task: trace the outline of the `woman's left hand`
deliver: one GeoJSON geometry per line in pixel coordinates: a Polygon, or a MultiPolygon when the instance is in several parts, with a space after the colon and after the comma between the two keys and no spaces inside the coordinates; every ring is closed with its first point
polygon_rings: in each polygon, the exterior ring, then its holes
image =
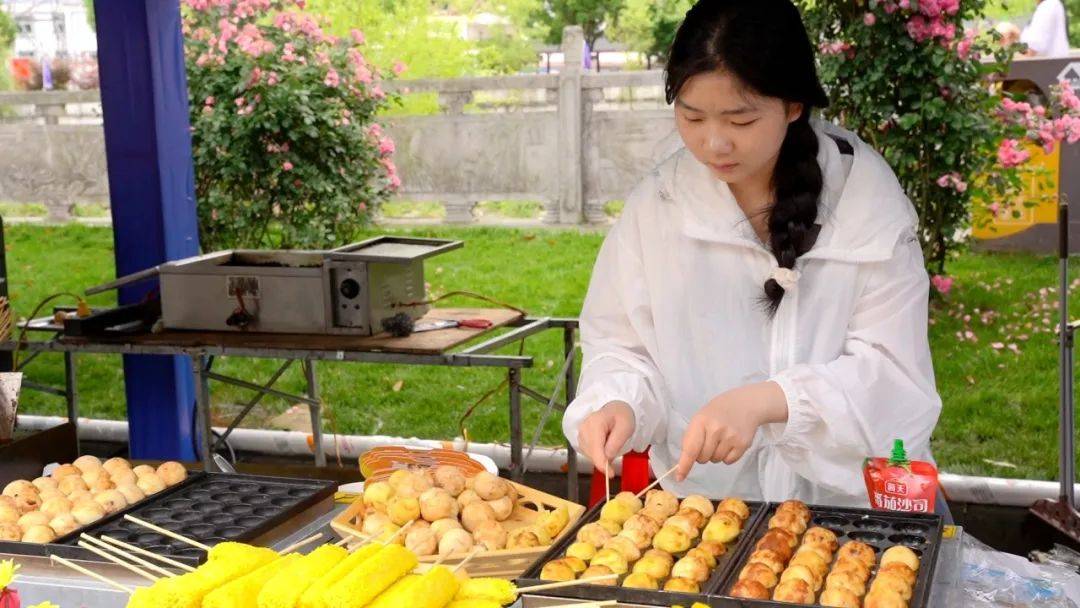
{"type": "Polygon", "coordinates": [[[714,398],[697,412],[691,420],[683,437],[681,457],[677,466],[676,479],[682,482],[687,476],[694,463],[721,462],[732,464],[742,457],[751,444],[758,427],[765,423],[786,422],[788,414],[786,396],[778,384],[768,381],[741,387],[726,392],[714,398]]]}

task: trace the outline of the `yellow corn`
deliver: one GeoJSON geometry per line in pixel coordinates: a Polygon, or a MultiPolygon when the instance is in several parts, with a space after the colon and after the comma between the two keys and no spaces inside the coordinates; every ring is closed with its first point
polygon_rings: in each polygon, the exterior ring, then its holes
{"type": "Polygon", "coordinates": [[[202,608],[256,608],[260,590],[264,588],[270,580],[278,576],[286,568],[292,568],[301,557],[297,554],[290,554],[275,560],[263,566],[212,591],[203,598],[202,608]]]}
{"type": "Polygon", "coordinates": [[[362,608],[418,565],[418,559],[412,552],[397,544],[382,546],[375,555],[348,573],[343,578],[328,589],[322,596],[326,608],[362,608]]]}
{"type": "Polygon", "coordinates": [[[316,580],[300,597],[298,608],[323,608],[324,604],[322,597],[325,592],[348,573],[365,562],[379,551],[382,547],[376,544],[369,544],[360,548],[341,561],[328,572],[316,580]]]}
{"type": "Polygon", "coordinates": [[[399,604],[399,608],[443,608],[452,601],[459,588],[460,583],[452,571],[443,566],[435,566],[426,572],[408,589],[407,596],[403,603],[399,604]]]}
{"type": "Polygon", "coordinates": [[[475,578],[462,582],[454,600],[491,600],[497,602],[501,605],[507,605],[513,603],[517,597],[517,587],[511,582],[506,580],[493,578],[475,578]]]}
{"type": "Polygon", "coordinates": [[[237,578],[254,571],[264,565],[278,559],[278,554],[272,550],[258,547],[251,547],[236,554],[234,559],[218,559],[204,563],[194,571],[178,577],[161,580],[160,601],[161,608],[200,608],[204,597],[215,589],[237,578]]]}
{"type": "Polygon", "coordinates": [[[502,608],[503,604],[501,604],[497,601],[488,599],[458,599],[448,604],[446,608],[502,608]]]}
{"type": "Polygon", "coordinates": [[[299,560],[288,572],[283,572],[268,582],[257,595],[257,608],[294,608],[305,591],[323,574],[328,572],[349,555],[345,549],[331,545],[322,545],[303,557],[298,556],[299,560]]]}
{"type": "Polygon", "coordinates": [[[420,575],[409,574],[399,580],[388,589],[379,595],[367,608],[399,608],[408,597],[411,589],[420,578],[420,575]]]}

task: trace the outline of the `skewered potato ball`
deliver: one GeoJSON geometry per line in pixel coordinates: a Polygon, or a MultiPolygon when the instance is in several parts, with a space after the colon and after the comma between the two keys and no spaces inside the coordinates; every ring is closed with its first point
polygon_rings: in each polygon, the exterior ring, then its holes
{"type": "Polygon", "coordinates": [[[708,551],[695,547],[687,551],[686,557],[694,557],[705,563],[710,569],[716,567],[717,563],[716,558],[708,551]]]}
{"type": "Polygon", "coordinates": [[[395,496],[406,498],[417,498],[424,492],[434,486],[433,481],[426,476],[419,472],[403,469],[394,472],[387,481],[394,490],[395,496]]]}
{"type": "Polygon", "coordinates": [[[817,556],[823,561],[827,563],[831,562],[833,557],[833,552],[827,550],[826,548],[819,545],[810,545],[802,544],[795,552],[795,556],[796,556],[806,553],[810,553],[817,556]]]}
{"type": "Polygon", "coordinates": [[[773,593],[773,599],[778,601],[802,604],[813,604],[815,597],[814,592],[810,585],[804,580],[798,579],[794,579],[779,583],[773,593]]]}
{"type": "Polygon", "coordinates": [[[482,471],[473,478],[473,489],[479,497],[486,501],[495,500],[502,498],[510,492],[509,484],[503,479],[486,471],[482,471]]]}
{"type": "Polygon", "coordinates": [[[822,547],[831,553],[837,551],[838,545],[836,534],[827,528],[819,527],[814,527],[807,530],[802,539],[802,544],[807,545],[817,545],[822,547]]]}
{"type": "Polygon", "coordinates": [[[697,548],[710,553],[716,560],[727,552],[727,547],[725,544],[715,541],[703,540],[698,543],[697,548]]]}
{"type": "Polygon", "coordinates": [[[811,589],[815,591],[819,589],[822,582],[820,578],[812,571],[808,567],[801,565],[789,565],[780,576],[780,585],[791,580],[800,580],[804,581],[809,585],[811,589]]]}
{"type": "Polygon", "coordinates": [[[840,548],[837,554],[837,559],[848,557],[865,565],[868,569],[874,566],[876,559],[876,554],[873,548],[866,544],[858,541],[849,541],[840,548]]]}
{"type": "Polygon", "coordinates": [[[388,504],[387,514],[392,522],[397,526],[401,526],[420,517],[421,511],[419,499],[414,497],[394,496],[388,504]]]}
{"type": "Polygon", "coordinates": [[[597,549],[593,544],[585,542],[578,541],[571,544],[566,551],[566,555],[572,557],[577,557],[589,562],[596,553],[597,549]]]}
{"type": "Polygon", "coordinates": [[[432,522],[446,518],[452,518],[457,516],[459,507],[455,498],[447,490],[440,488],[432,488],[427,490],[420,496],[419,501],[420,514],[425,521],[432,522]]]}
{"type": "Polygon", "coordinates": [[[425,529],[412,529],[405,535],[405,547],[418,556],[428,556],[437,553],[438,549],[438,540],[435,534],[429,527],[425,529]]]}
{"type": "Polygon", "coordinates": [[[365,485],[362,496],[362,501],[366,508],[384,513],[386,513],[388,508],[388,503],[394,494],[394,490],[387,481],[378,481],[365,485]]]}
{"type": "Polygon", "coordinates": [[[536,526],[531,526],[524,528],[518,528],[508,533],[507,549],[546,546],[550,544],[551,540],[542,529],[536,526]]]}
{"type": "Polygon", "coordinates": [[[365,517],[361,526],[361,533],[370,537],[376,537],[380,535],[389,527],[394,525],[388,515],[378,512],[372,512],[365,517]]]}
{"type": "Polygon", "coordinates": [[[71,515],[75,518],[78,523],[84,526],[94,522],[105,516],[105,511],[103,507],[95,501],[91,500],[82,500],[74,504],[71,511],[71,515]]]}
{"type": "Polygon", "coordinates": [[[72,476],[81,477],[82,471],[70,464],[59,465],[50,475],[51,477],[59,482],[59,480],[65,477],[72,476]]]}
{"type": "Polygon", "coordinates": [[[504,496],[502,498],[490,501],[486,501],[488,506],[491,508],[495,515],[496,521],[504,521],[510,517],[514,507],[514,503],[510,496],[504,496]]]}
{"type": "Polygon", "coordinates": [[[882,589],[878,590],[871,590],[864,599],[863,608],[908,608],[908,601],[898,594],[892,593],[887,590],[882,589]]]}
{"type": "Polygon", "coordinates": [[[861,603],[859,597],[850,591],[845,589],[838,589],[834,588],[823,591],[819,599],[820,606],[835,608],[861,608],[861,603]]]}
{"type": "Polygon", "coordinates": [[[911,568],[905,564],[895,561],[891,561],[880,566],[878,570],[879,575],[886,573],[897,576],[906,582],[907,585],[913,587],[916,581],[917,573],[911,568]]]}
{"type": "Polygon", "coordinates": [[[879,572],[870,585],[870,592],[879,591],[886,591],[892,594],[898,595],[905,600],[909,600],[912,594],[912,588],[899,574],[887,572],[879,572]]]}
{"type": "Polygon", "coordinates": [[[471,532],[477,529],[482,522],[489,521],[498,521],[495,512],[487,502],[483,501],[478,501],[467,504],[461,511],[461,521],[465,529],[471,532]]]}
{"type": "Polygon", "coordinates": [[[25,530],[21,539],[22,542],[40,544],[52,542],[56,537],[54,530],[47,525],[35,525],[25,530]]]}
{"type": "Polygon", "coordinates": [[[603,565],[609,567],[615,574],[625,574],[629,569],[628,561],[625,556],[613,549],[600,549],[590,563],[593,565],[603,565]]]}
{"type": "Polygon", "coordinates": [[[571,567],[564,561],[557,559],[545,564],[542,568],[540,575],[540,580],[551,581],[567,581],[576,579],[577,575],[571,567]]]}
{"type": "Polygon", "coordinates": [[[797,514],[793,512],[785,512],[777,511],[769,520],[768,524],[769,528],[778,528],[786,530],[796,536],[803,534],[806,529],[806,522],[797,514]]]}
{"type": "Polygon", "coordinates": [[[468,531],[461,529],[452,529],[445,532],[438,543],[438,554],[443,555],[466,553],[472,550],[475,544],[472,536],[468,531]]]}
{"type": "Polygon", "coordinates": [[[748,519],[750,515],[750,510],[744,501],[736,498],[726,498],[719,503],[716,508],[716,511],[726,511],[731,512],[739,516],[740,519],[744,521],[748,519]]]}
{"type": "Polygon", "coordinates": [[[153,466],[142,464],[144,465],[138,465],[132,468],[132,470],[136,475],[138,477],[142,477],[148,474],[152,474],[156,475],[156,470],[153,466]]]}
{"type": "Polygon", "coordinates": [[[600,519],[606,521],[611,521],[621,525],[636,513],[633,509],[633,505],[629,501],[621,500],[616,497],[606,502],[601,509],[600,514],[600,519]]]}
{"type": "MultiPolygon", "coordinates": [[[[592,578],[604,576],[609,576],[615,573],[610,568],[604,565],[596,564],[592,564],[581,574],[581,578],[592,578]]],[[[601,580],[591,582],[590,584],[612,586],[617,584],[616,580],[612,578],[609,579],[601,580]]]]}
{"type": "Polygon", "coordinates": [[[35,479],[30,483],[40,492],[47,489],[58,490],[58,485],[56,480],[50,477],[40,477],[35,479]]]}
{"type": "Polygon", "coordinates": [[[659,590],[659,585],[657,580],[644,573],[630,573],[623,581],[622,586],[628,588],[654,590],[659,590]]]}
{"type": "Polygon", "coordinates": [[[436,486],[445,490],[453,497],[457,497],[465,490],[466,484],[466,478],[463,472],[457,467],[450,465],[440,465],[434,469],[432,473],[434,480],[436,486]]]}
{"type": "Polygon", "coordinates": [[[639,529],[632,529],[630,530],[624,529],[615,536],[627,538],[640,550],[644,550],[650,548],[652,541],[652,537],[639,529]]]}
{"type": "Polygon", "coordinates": [[[564,557],[560,559],[565,563],[577,574],[584,572],[587,568],[588,564],[579,558],[571,557],[564,557]]]}
{"type": "Polygon", "coordinates": [[[695,539],[701,534],[695,523],[685,516],[676,514],[668,518],[664,523],[664,528],[676,528],[691,539],[695,539]]]}
{"type": "Polygon", "coordinates": [[[49,521],[48,526],[53,529],[57,536],[62,536],[74,531],[80,527],[79,523],[75,519],[70,513],[65,512],[55,516],[49,521]]]}
{"type": "Polygon", "coordinates": [[[73,505],[69,499],[62,496],[49,499],[43,502],[39,510],[43,513],[52,517],[65,513],[69,513],[73,505]]]}
{"type": "Polygon", "coordinates": [[[864,584],[868,581],[870,574],[870,568],[866,563],[849,556],[839,556],[833,565],[831,571],[834,572],[847,572],[854,576],[864,584]]]}
{"type": "Polygon", "coordinates": [[[656,534],[661,528],[661,523],[646,513],[638,512],[627,520],[623,526],[623,530],[640,530],[646,533],[650,538],[656,534]]]}
{"type": "Polygon", "coordinates": [[[917,572],[919,568],[920,562],[919,558],[912,549],[902,545],[898,545],[889,548],[883,554],[880,563],[881,566],[886,566],[892,563],[900,563],[909,567],[912,571],[917,572]]]}
{"type": "Polygon", "coordinates": [[[449,518],[445,518],[432,522],[430,528],[436,535],[439,540],[441,540],[445,533],[454,529],[463,529],[460,523],[457,519],[449,518]]]}
{"type": "Polygon", "coordinates": [[[25,532],[34,527],[47,525],[51,518],[50,516],[39,511],[32,511],[22,515],[17,522],[20,528],[25,532]]]}
{"type": "Polygon", "coordinates": [[[779,556],[781,560],[785,562],[791,558],[792,554],[792,550],[786,540],[777,536],[766,534],[755,544],[755,549],[760,550],[769,550],[774,552],[779,556]]]}
{"type": "Polygon", "coordinates": [[[691,545],[691,538],[683,531],[677,528],[664,526],[656,535],[653,539],[653,547],[672,554],[681,553],[689,549],[691,545]]]}
{"type": "Polygon", "coordinates": [[[726,543],[732,542],[738,536],[741,531],[741,521],[733,514],[723,511],[719,511],[710,520],[703,533],[703,539],[726,543]]]}
{"type": "Polygon", "coordinates": [[[661,580],[667,578],[670,574],[673,563],[672,558],[668,555],[664,554],[666,558],[656,554],[651,555],[647,552],[642,558],[633,564],[632,572],[646,574],[657,580],[661,580]]]}
{"type": "Polygon", "coordinates": [[[776,552],[769,550],[755,550],[750,556],[746,563],[761,563],[765,565],[778,575],[784,570],[784,562],[776,552]]]}
{"type": "Polygon", "coordinates": [[[760,583],[754,580],[744,580],[737,581],[731,589],[730,593],[733,597],[751,599],[767,600],[770,598],[769,589],[764,586],[760,583]]]}
{"type": "Polygon", "coordinates": [[[693,593],[700,593],[700,585],[694,580],[676,577],[672,577],[666,581],[663,588],[666,591],[693,593]]]}
{"type": "Polygon", "coordinates": [[[499,550],[506,548],[508,537],[508,533],[501,523],[494,521],[486,521],[481,523],[473,533],[474,540],[478,544],[484,546],[486,550],[490,551],[499,550]]]}
{"type": "Polygon", "coordinates": [[[605,543],[603,549],[612,549],[623,555],[627,562],[631,563],[637,561],[641,556],[641,552],[633,541],[623,536],[615,536],[605,543]]]}
{"type": "Polygon", "coordinates": [[[596,521],[585,525],[580,528],[577,535],[577,541],[590,544],[597,548],[603,547],[606,542],[611,539],[613,535],[605,528],[601,526],[596,521]]]}
{"type": "Polygon", "coordinates": [[[811,519],[811,514],[806,504],[797,500],[786,500],[777,507],[776,513],[790,513],[796,516],[804,522],[804,524],[808,525],[811,519]]]}
{"type": "Polygon", "coordinates": [[[836,571],[835,569],[827,575],[824,586],[828,589],[840,589],[848,591],[860,597],[866,593],[866,584],[857,573],[849,571],[836,571]]]}
{"type": "Polygon", "coordinates": [[[710,572],[709,566],[699,558],[687,555],[676,562],[672,568],[672,577],[689,579],[701,583],[708,579],[710,572]]]}
{"type": "Polygon", "coordinates": [[[680,511],[687,508],[692,509],[700,513],[706,519],[710,517],[714,514],[715,510],[711,501],[706,497],[699,495],[689,495],[680,502],[680,511]]]}
{"type": "Polygon", "coordinates": [[[739,580],[744,580],[755,581],[762,585],[765,589],[772,589],[778,584],[779,580],[777,574],[771,568],[764,564],[759,562],[755,562],[745,565],[739,575],[739,580]]]}
{"type": "Polygon", "coordinates": [[[102,468],[102,463],[100,459],[91,455],[84,455],[75,459],[71,464],[83,473],[84,473],[94,470],[98,470],[102,468]]]}
{"type": "Polygon", "coordinates": [[[0,541],[20,541],[22,536],[22,531],[16,523],[8,522],[0,522],[0,541]]]}
{"type": "Polygon", "coordinates": [[[610,534],[614,535],[618,534],[622,530],[622,526],[615,522],[608,520],[599,520],[595,523],[607,530],[610,534]]]}
{"type": "Polygon", "coordinates": [[[803,566],[807,568],[814,574],[819,586],[821,581],[829,570],[829,562],[825,561],[818,555],[812,552],[804,552],[794,557],[789,563],[787,567],[796,566],[803,566]]]}
{"type": "Polygon", "coordinates": [[[646,495],[643,510],[659,522],[676,513],[679,507],[678,499],[670,492],[664,490],[652,489],[646,495]]]}
{"type": "Polygon", "coordinates": [[[167,487],[165,483],[156,473],[152,474],[149,474],[138,476],[137,487],[147,495],[155,494],[163,490],[167,487]]]}

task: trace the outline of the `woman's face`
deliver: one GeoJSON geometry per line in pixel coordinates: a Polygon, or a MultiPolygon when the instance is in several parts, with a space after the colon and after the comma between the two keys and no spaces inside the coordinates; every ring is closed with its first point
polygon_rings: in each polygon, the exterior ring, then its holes
{"type": "Polygon", "coordinates": [[[724,71],[713,71],[695,75],[684,83],[674,104],[678,131],[685,144],[698,161],[709,167],[718,178],[730,184],[738,184],[744,180],[763,177],[765,171],[770,178],[789,124],[800,117],[802,105],[759,95],[751,90],[735,77],[724,71]]]}

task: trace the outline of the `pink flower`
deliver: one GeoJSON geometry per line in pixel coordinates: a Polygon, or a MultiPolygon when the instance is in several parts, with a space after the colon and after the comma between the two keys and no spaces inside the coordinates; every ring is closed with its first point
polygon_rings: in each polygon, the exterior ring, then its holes
{"type": "Polygon", "coordinates": [[[279,83],[279,77],[277,73],[273,71],[270,71],[267,77],[267,85],[273,86],[279,83]]]}
{"type": "Polygon", "coordinates": [[[349,33],[352,40],[356,45],[363,45],[365,42],[365,36],[359,29],[352,28],[349,33]]]}
{"type": "Polygon", "coordinates": [[[238,108],[243,106],[246,102],[245,98],[243,97],[237,97],[234,101],[235,104],[238,108]]]}
{"type": "Polygon", "coordinates": [[[942,295],[947,295],[951,290],[954,280],[953,278],[940,275],[934,275],[931,279],[931,283],[936,290],[942,295]]]}
{"type": "Polygon", "coordinates": [[[295,54],[295,46],[291,43],[286,43],[283,47],[283,52],[281,58],[283,62],[292,62],[297,60],[297,56],[295,54]]]}
{"type": "Polygon", "coordinates": [[[402,184],[402,182],[399,175],[395,174],[391,174],[389,182],[389,185],[392,190],[396,190],[400,188],[402,184]]]}
{"type": "Polygon", "coordinates": [[[217,209],[213,209],[211,212],[211,219],[215,221],[219,219],[219,214],[217,209]]]}
{"type": "Polygon", "coordinates": [[[910,1],[908,0],[900,0],[898,4],[900,8],[904,10],[908,10],[910,7],[910,1]]]}
{"type": "Polygon", "coordinates": [[[395,144],[390,138],[384,138],[379,141],[379,151],[381,156],[387,156],[392,155],[395,151],[395,144]]]}
{"type": "Polygon", "coordinates": [[[991,204],[987,208],[991,213],[993,217],[997,218],[1000,208],[1000,204],[996,202],[991,204]]]}
{"type": "Polygon", "coordinates": [[[871,12],[866,12],[863,17],[863,21],[866,26],[872,26],[876,23],[876,19],[875,15],[871,12]]]}
{"type": "Polygon", "coordinates": [[[332,67],[328,72],[324,80],[324,84],[329,87],[336,88],[340,83],[340,77],[338,73],[332,67]]]}
{"type": "Polygon", "coordinates": [[[387,96],[380,86],[377,85],[372,88],[371,92],[371,96],[376,99],[383,99],[387,96]]]}
{"type": "Polygon", "coordinates": [[[365,202],[360,202],[358,205],[358,209],[361,213],[366,211],[367,210],[367,206],[365,202]]]}
{"type": "Polygon", "coordinates": [[[294,166],[291,162],[287,161],[284,161],[281,166],[282,170],[287,171],[291,171],[294,167],[294,166]]]}
{"type": "Polygon", "coordinates": [[[402,61],[398,60],[393,65],[392,70],[395,75],[399,75],[406,71],[407,67],[402,61]]]}
{"type": "Polygon", "coordinates": [[[204,105],[208,107],[211,107],[215,105],[216,101],[215,97],[213,96],[208,96],[204,101],[204,105]]]}
{"type": "Polygon", "coordinates": [[[1026,162],[1030,156],[1029,151],[1018,148],[1019,142],[1014,139],[1004,139],[1000,145],[998,151],[998,160],[1005,168],[1012,168],[1020,165],[1026,162]]]}

